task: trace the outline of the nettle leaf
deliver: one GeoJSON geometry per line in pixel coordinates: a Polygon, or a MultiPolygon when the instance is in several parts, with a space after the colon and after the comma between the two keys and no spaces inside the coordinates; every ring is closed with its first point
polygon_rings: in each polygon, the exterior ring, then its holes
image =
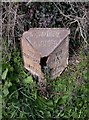
{"type": "Polygon", "coordinates": [[[69,97],[69,95],[65,95],[62,97],[63,103],[67,103],[66,102],[69,97]]]}
{"type": "Polygon", "coordinates": [[[7,82],[6,80],[4,87],[10,88],[8,87],[12,86],[12,83],[11,82],[7,82]]]}
{"type": "Polygon", "coordinates": [[[5,97],[9,94],[8,88],[4,88],[3,93],[5,97]]]}
{"type": "Polygon", "coordinates": [[[7,76],[8,70],[8,68],[5,68],[7,69],[3,72],[2,76],[2,79],[5,80],[7,76]]]}
{"type": "Polygon", "coordinates": [[[63,104],[63,101],[61,97],[59,98],[56,100],[55,99],[56,106],[59,105],[63,104]]]}
{"type": "Polygon", "coordinates": [[[13,85],[11,84],[13,83],[9,82],[6,81],[4,86],[3,89],[3,93],[5,97],[9,94],[9,92],[8,88],[13,85]]]}
{"type": "Polygon", "coordinates": [[[31,76],[28,76],[26,79],[25,78],[23,82],[26,84],[32,84],[33,82],[33,80],[31,76]]]}

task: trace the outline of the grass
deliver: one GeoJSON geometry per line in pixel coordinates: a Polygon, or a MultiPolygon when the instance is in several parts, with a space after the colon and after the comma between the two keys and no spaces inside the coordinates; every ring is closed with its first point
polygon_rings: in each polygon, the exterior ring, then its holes
{"type": "Polygon", "coordinates": [[[36,83],[28,73],[24,70],[21,57],[19,50],[13,51],[10,55],[10,61],[7,61],[8,56],[4,56],[3,60],[2,69],[2,76],[3,80],[2,91],[3,98],[2,99],[3,103],[2,110],[2,115],[4,120],[13,119],[23,118],[25,120],[32,119],[30,120],[35,120],[44,119],[44,120],[56,118],[70,118],[74,119],[76,118],[89,119],[89,114],[88,116],[89,110],[89,97],[88,99],[89,91],[89,84],[87,68],[88,64],[88,58],[89,56],[85,54],[83,49],[81,50],[80,51],[78,56],[76,56],[80,59],[75,60],[75,62],[70,65],[69,63],[68,67],[62,75],[53,81],[49,80],[48,78],[47,85],[47,90],[49,85],[50,87],[48,97],[49,98],[45,98],[39,94],[36,83]]]}

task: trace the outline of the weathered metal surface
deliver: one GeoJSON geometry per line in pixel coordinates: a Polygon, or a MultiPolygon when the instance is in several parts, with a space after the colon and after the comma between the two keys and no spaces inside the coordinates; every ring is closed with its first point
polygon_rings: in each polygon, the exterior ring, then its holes
{"type": "Polygon", "coordinates": [[[69,40],[67,36],[60,44],[50,55],[47,62],[47,66],[49,67],[51,71],[50,70],[51,76],[51,78],[54,79],[55,78],[62,73],[65,68],[67,67],[68,63],[69,51],[68,53],[69,47],[68,43],[69,45],[69,40]]]}
{"type": "Polygon", "coordinates": [[[21,40],[22,52],[23,59],[24,65],[24,66],[28,71],[34,75],[36,75],[40,77],[40,78],[44,78],[43,72],[42,72],[40,63],[40,59],[45,56],[48,57],[47,64],[48,66],[51,70],[51,78],[56,78],[64,69],[67,65],[68,59],[68,42],[69,44],[68,36],[70,32],[68,29],[60,28],[30,28],[30,30],[26,32],[24,32],[21,40]]]}
{"type": "Polygon", "coordinates": [[[30,28],[30,29],[25,36],[28,41],[32,44],[33,47],[34,45],[35,49],[36,49],[40,52],[41,56],[42,57],[47,56],[52,52],[53,52],[56,47],[68,36],[69,32],[69,31],[68,29],[60,28],[37,28],[33,29],[35,28],[30,28]]]}
{"type": "Polygon", "coordinates": [[[24,33],[21,41],[22,53],[23,58],[24,66],[28,71],[34,75],[38,75],[36,76],[43,78],[43,74],[41,70],[40,61],[41,56],[38,51],[36,51],[34,47],[26,40],[24,36],[26,34],[24,33]]]}

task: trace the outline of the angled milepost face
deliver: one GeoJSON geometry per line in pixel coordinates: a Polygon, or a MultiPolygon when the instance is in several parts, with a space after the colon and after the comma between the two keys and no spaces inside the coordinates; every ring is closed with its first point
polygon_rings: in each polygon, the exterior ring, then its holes
{"type": "Polygon", "coordinates": [[[63,70],[67,65],[68,59],[68,42],[69,44],[68,36],[70,32],[68,29],[62,28],[30,28],[29,31],[23,33],[23,35],[21,41],[22,52],[24,65],[27,70],[33,74],[38,76],[42,78],[44,77],[43,72],[42,74],[40,63],[40,59],[43,57],[48,57],[47,64],[51,70],[51,74],[52,78],[56,78],[63,70]]]}

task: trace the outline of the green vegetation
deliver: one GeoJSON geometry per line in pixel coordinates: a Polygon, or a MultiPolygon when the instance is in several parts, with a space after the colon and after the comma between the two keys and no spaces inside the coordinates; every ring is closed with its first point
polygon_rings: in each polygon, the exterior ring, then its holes
{"type": "MultiPolygon", "coordinates": [[[[2,111],[2,120],[16,120],[20,119],[27,120],[52,120],[61,118],[76,119],[81,118],[79,119],[89,120],[89,91],[89,55],[88,50],[89,52],[89,46],[87,46],[88,42],[87,38],[89,37],[88,31],[89,22],[87,14],[89,6],[88,2],[45,2],[44,3],[40,2],[7,2],[2,4],[2,24],[3,22],[2,30],[2,34],[3,38],[2,43],[2,69],[0,64],[0,74],[2,70],[2,86],[0,80],[0,120],[2,111]],[[49,76],[47,76],[47,82],[46,86],[47,90],[47,96],[42,96],[38,90],[38,87],[36,82],[24,68],[22,62],[22,58],[20,50],[20,42],[23,32],[29,30],[29,28],[37,28],[49,28],[70,28],[70,46],[69,44],[70,49],[69,52],[71,57],[70,58],[68,67],[64,71],[61,76],[54,80],[51,80],[49,76]],[[85,43],[82,48],[80,47],[85,43]]],[[[0,56],[1,54],[1,45],[0,47],[0,56]]],[[[1,58],[0,61],[1,63],[1,58]]]]}
{"type": "Polygon", "coordinates": [[[53,82],[54,101],[56,102],[56,107],[54,111],[54,116],[69,118],[87,118],[88,120],[89,116],[88,118],[89,108],[89,100],[88,96],[89,92],[89,82],[87,78],[88,74],[87,73],[87,60],[83,53],[81,53],[80,56],[80,62],[79,64],[75,66],[75,68],[71,66],[68,67],[68,69],[63,75],[53,82]]]}
{"type": "Polygon", "coordinates": [[[8,120],[10,118],[14,119],[21,118],[25,119],[26,120],[30,119],[33,120],[37,120],[42,118],[45,120],[55,118],[85,118],[89,119],[89,114],[88,116],[89,110],[89,97],[88,99],[89,91],[89,82],[87,78],[88,74],[87,69],[87,57],[84,52],[81,49],[79,55],[79,60],[77,64],[78,65],[69,65],[65,72],[59,77],[55,80],[51,81],[49,78],[47,81],[47,90],[49,85],[50,86],[49,93],[48,97],[46,98],[40,95],[37,89],[37,87],[36,83],[28,73],[24,70],[21,57],[20,52],[19,50],[15,50],[17,51],[13,51],[10,55],[11,55],[10,61],[6,61],[6,60],[9,55],[5,57],[4,55],[4,57],[2,67],[2,80],[3,86],[2,84],[3,104],[3,111],[2,115],[4,120],[8,120]]]}

